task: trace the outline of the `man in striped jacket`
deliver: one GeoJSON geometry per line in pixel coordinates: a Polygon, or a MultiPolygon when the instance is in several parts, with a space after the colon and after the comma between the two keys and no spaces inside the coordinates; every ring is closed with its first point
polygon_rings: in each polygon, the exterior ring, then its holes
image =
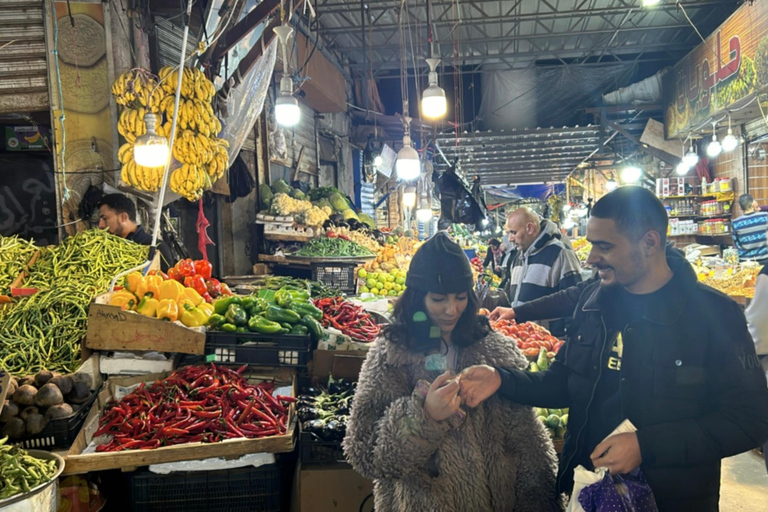
{"type": "MultiPolygon", "coordinates": [[[[507,222],[510,238],[519,251],[512,265],[507,292],[512,308],[520,305],[573,286],[581,282],[580,264],[573,250],[568,248],[556,223],[546,219],[540,219],[537,214],[528,208],[521,208],[509,214],[507,222]]],[[[549,323],[549,330],[556,336],[563,336],[565,329],[565,321],[560,320],[549,323]]]]}
{"type": "Polygon", "coordinates": [[[739,198],[739,204],[744,212],[742,216],[732,222],[732,233],[734,244],[739,253],[739,260],[744,261],[757,261],[762,264],[768,263],[768,244],[767,240],[768,220],[768,213],[760,211],[759,205],[750,194],[742,194],[739,198]]]}

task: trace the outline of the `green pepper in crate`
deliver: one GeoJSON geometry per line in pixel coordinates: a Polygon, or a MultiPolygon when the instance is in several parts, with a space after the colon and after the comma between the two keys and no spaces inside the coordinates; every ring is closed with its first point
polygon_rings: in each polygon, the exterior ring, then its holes
{"type": "Polygon", "coordinates": [[[280,323],[286,322],[292,324],[298,323],[301,319],[301,316],[296,312],[289,309],[282,308],[275,306],[269,306],[266,311],[266,318],[269,320],[280,323]]]}
{"type": "Polygon", "coordinates": [[[227,319],[223,315],[217,314],[212,314],[208,319],[208,326],[212,328],[218,328],[225,323],[227,323],[227,319]]]}
{"type": "Polygon", "coordinates": [[[221,331],[232,333],[237,331],[237,326],[233,324],[229,323],[225,323],[220,326],[221,331]]]}
{"type": "Polygon", "coordinates": [[[284,287],[275,293],[275,300],[278,306],[285,308],[289,307],[293,302],[293,297],[289,290],[288,292],[284,287]]]}
{"type": "Polygon", "coordinates": [[[248,315],[244,309],[238,304],[231,304],[228,308],[226,312],[225,316],[228,322],[236,325],[237,326],[243,326],[247,325],[248,321],[248,315]]]}
{"type": "Polygon", "coordinates": [[[294,303],[291,308],[294,311],[303,317],[303,316],[307,315],[313,318],[318,321],[322,320],[323,316],[322,310],[316,307],[310,303],[307,302],[303,303],[294,303]]]}
{"type": "Polygon", "coordinates": [[[258,298],[253,296],[250,296],[243,298],[241,304],[240,304],[243,308],[243,309],[247,310],[254,306],[258,298]]]}
{"type": "Polygon", "coordinates": [[[320,323],[310,316],[308,315],[304,315],[301,320],[302,325],[306,326],[315,339],[318,340],[323,337],[323,329],[320,323]]]}
{"type": "Polygon", "coordinates": [[[286,328],[290,330],[292,329],[293,325],[289,323],[285,322],[281,322],[281,324],[282,328],[286,328]]]}
{"type": "Polygon", "coordinates": [[[268,307],[268,303],[264,299],[256,298],[253,303],[249,308],[245,308],[248,310],[249,316],[254,317],[252,316],[257,316],[265,311],[268,307]]]}
{"type": "Polygon", "coordinates": [[[213,304],[215,313],[221,315],[225,315],[230,305],[235,304],[241,304],[242,300],[238,297],[227,297],[216,300],[213,304]]]}
{"type": "Polygon", "coordinates": [[[309,332],[308,328],[304,325],[298,324],[291,327],[291,334],[298,335],[307,335],[309,332]]]}
{"type": "Polygon", "coordinates": [[[257,297],[262,299],[271,304],[275,304],[275,294],[276,294],[274,290],[262,289],[258,291],[257,297]]]}
{"type": "Polygon", "coordinates": [[[263,317],[259,316],[255,316],[248,321],[248,326],[249,330],[253,332],[257,332],[263,334],[273,334],[277,333],[281,331],[283,327],[279,323],[270,321],[263,317]]]}
{"type": "Polygon", "coordinates": [[[279,334],[283,335],[284,334],[290,334],[290,332],[291,330],[287,328],[281,328],[281,331],[280,329],[279,334]]]}
{"type": "Polygon", "coordinates": [[[237,327],[236,332],[239,333],[247,333],[250,331],[245,327],[237,327]]]}
{"type": "Polygon", "coordinates": [[[290,289],[288,290],[292,297],[295,302],[301,302],[309,300],[310,296],[309,292],[305,290],[298,290],[290,289]]]}

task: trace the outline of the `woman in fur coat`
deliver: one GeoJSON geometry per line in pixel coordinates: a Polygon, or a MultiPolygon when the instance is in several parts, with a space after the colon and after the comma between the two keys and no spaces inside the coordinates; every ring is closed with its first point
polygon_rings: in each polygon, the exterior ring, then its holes
{"type": "Polygon", "coordinates": [[[347,459],[360,474],[374,481],[375,508],[377,512],[545,512],[561,510],[561,502],[555,491],[557,459],[547,432],[531,408],[492,397],[475,409],[462,409],[459,391],[460,372],[476,364],[524,368],[528,363],[511,340],[491,331],[487,319],[478,315],[479,303],[473,289],[473,279],[469,262],[461,248],[444,233],[438,233],[421,247],[412,260],[406,282],[407,289],[394,308],[394,322],[371,348],[362,369],[343,445],[347,459]]]}

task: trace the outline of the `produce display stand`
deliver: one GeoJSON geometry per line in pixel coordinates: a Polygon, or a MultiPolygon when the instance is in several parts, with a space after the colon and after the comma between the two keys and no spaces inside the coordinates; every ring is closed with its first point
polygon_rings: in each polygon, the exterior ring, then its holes
{"type": "Polygon", "coordinates": [[[155,318],[151,318],[137,313],[125,311],[118,307],[108,305],[113,292],[99,296],[90,304],[85,344],[87,348],[99,350],[121,350],[138,351],[157,350],[165,352],[201,355],[205,353],[205,331],[201,328],[188,328],[178,322],[168,322],[155,318]]]}
{"type": "MultiPolygon", "coordinates": [[[[286,434],[255,439],[232,439],[214,443],[191,443],[146,450],[128,450],[117,452],[83,453],[90,443],[96,430],[105,405],[115,394],[119,387],[127,387],[143,382],[149,382],[166,377],[168,373],[141,376],[109,379],[105,384],[81,431],[65,457],[66,462],[65,475],[82,474],[93,471],[136,468],[153,464],[205,459],[217,457],[235,458],[252,453],[285,453],[294,451],[296,425],[295,404],[290,404],[288,420],[288,429],[286,434]]],[[[293,390],[292,395],[297,396],[296,374],[289,369],[252,368],[252,375],[258,374],[262,381],[273,377],[278,385],[291,385],[293,390]]]]}

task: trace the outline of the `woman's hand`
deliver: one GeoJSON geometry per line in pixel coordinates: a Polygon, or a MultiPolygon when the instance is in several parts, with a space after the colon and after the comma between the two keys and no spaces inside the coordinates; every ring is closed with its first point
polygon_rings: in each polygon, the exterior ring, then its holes
{"type": "Polygon", "coordinates": [[[513,308],[496,307],[489,317],[491,321],[502,320],[514,320],[516,316],[513,308]]]}
{"type": "Polygon", "coordinates": [[[461,373],[460,384],[460,392],[462,402],[473,408],[477,406],[495,393],[499,388],[501,384],[501,378],[498,372],[495,368],[484,365],[478,365],[467,368],[461,373]]]}
{"type": "Polygon", "coordinates": [[[461,403],[461,399],[458,394],[460,387],[458,379],[451,380],[451,372],[446,372],[435,379],[431,385],[425,399],[424,406],[425,411],[429,417],[435,421],[442,421],[452,416],[458,412],[461,403]]]}

